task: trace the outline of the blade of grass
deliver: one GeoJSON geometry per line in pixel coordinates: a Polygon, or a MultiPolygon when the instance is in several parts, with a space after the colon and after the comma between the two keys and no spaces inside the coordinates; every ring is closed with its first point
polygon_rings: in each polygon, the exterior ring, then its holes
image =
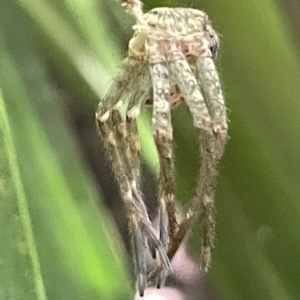
{"type": "MultiPolygon", "coordinates": [[[[31,222],[27,199],[23,186],[18,165],[17,157],[14,144],[12,138],[12,134],[7,114],[3,97],[0,88],[0,130],[2,138],[2,145],[4,146],[5,154],[9,168],[10,177],[15,191],[16,197],[17,205],[23,229],[25,242],[28,249],[28,254],[32,265],[33,283],[36,299],[41,300],[46,300],[46,296],[44,284],[41,272],[40,264],[35,242],[35,240],[31,222]]],[[[17,297],[22,297],[24,300],[24,295],[17,295],[17,297]]]]}
{"type": "Polygon", "coordinates": [[[57,295],[52,299],[83,299],[93,299],[97,298],[112,299],[118,299],[130,294],[130,287],[124,267],[121,251],[117,250],[115,239],[117,235],[111,224],[109,215],[102,206],[100,213],[95,203],[96,192],[95,187],[85,170],[81,165],[77,152],[77,147],[72,140],[72,133],[67,131],[65,122],[58,106],[53,101],[51,93],[47,91],[48,85],[38,61],[31,56],[32,52],[24,47],[21,54],[30,53],[27,59],[34,68],[29,83],[25,86],[23,77],[28,77],[28,68],[22,69],[24,63],[19,59],[18,68],[3,46],[1,52],[1,80],[7,100],[8,112],[12,125],[14,140],[18,154],[24,186],[30,200],[29,204],[34,216],[34,229],[37,236],[37,243],[41,253],[41,258],[46,285],[52,295],[57,295]],[[44,123],[37,117],[39,113],[38,107],[46,104],[50,109],[53,129],[57,135],[47,135],[43,129],[44,123]],[[67,150],[67,158],[60,158],[58,151],[62,147],[67,150]],[[75,192],[80,188],[81,192],[79,197],[75,192]],[[71,282],[66,285],[66,277],[71,282]],[[57,276],[58,269],[61,273],[57,276]],[[30,91],[30,97],[26,91],[30,91]],[[56,144],[57,149],[52,147],[56,144]]]}

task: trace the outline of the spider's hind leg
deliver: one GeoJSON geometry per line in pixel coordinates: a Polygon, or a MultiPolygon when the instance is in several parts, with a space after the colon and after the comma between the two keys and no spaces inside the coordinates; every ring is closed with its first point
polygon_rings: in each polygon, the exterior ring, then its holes
{"type": "MultiPolygon", "coordinates": [[[[152,79],[153,91],[153,113],[152,126],[153,134],[159,157],[160,162],[159,193],[158,199],[159,203],[159,218],[160,240],[167,251],[170,243],[170,239],[172,240],[177,230],[177,223],[175,214],[174,191],[174,176],[173,153],[173,149],[172,145],[173,137],[171,121],[170,92],[169,73],[166,64],[162,63],[157,63],[155,64],[150,64],[150,70],[152,79]]],[[[158,287],[162,286],[168,274],[168,273],[161,272],[156,278],[158,287]]]]}

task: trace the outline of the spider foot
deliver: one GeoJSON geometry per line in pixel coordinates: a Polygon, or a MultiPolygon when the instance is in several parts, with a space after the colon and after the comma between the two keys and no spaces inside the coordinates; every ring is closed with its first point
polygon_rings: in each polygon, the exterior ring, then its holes
{"type": "Polygon", "coordinates": [[[147,247],[150,251],[151,256],[155,265],[160,267],[163,270],[168,273],[172,272],[172,267],[166,251],[162,243],[156,236],[152,225],[150,221],[149,222],[148,220],[146,225],[145,222],[140,222],[139,226],[142,230],[143,236],[144,236],[143,240],[147,241],[147,247]]]}
{"type": "Polygon", "coordinates": [[[156,288],[159,289],[163,286],[164,286],[166,280],[169,274],[167,273],[165,272],[167,271],[162,270],[158,275],[156,278],[156,288]]]}
{"type": "MultiPolygon", "coordinates": [[[[159,257],[159,253],[153,261],[152,265],[153,266],[147,270],[149,270],[146,277],[147,285],[148,286],[154,286],[158,289],[159,289],[163,286],[164,286],[166,280],[169,275],[173,273],[173,270],[170,262],[168,258],[168,263],[167,268],[164,264],[159,257]],[[154,267],[153,265],[154,262],[154,267]]],[[[159,250],[160,251],[162,250],[166,255],[166,251],[163,249],[159,250]]]]}
{"type": "Polygon", "coordinates": [[[203,272],[207,273],[209,269],[211,262],[211,247],[209,246],[204,246],[206,247],[202,247],[201,260],[200,264],[200,268],[203,272]]]}
{"type": "Polygon", "coordinates": [[[140,297],[143,297],[144,296],[144,292],[147,286],[147,276],[143,274],[138,274],[137,281],[137,289],[139,293],[140,297]]]}
{"type": "Polygon", "coordinates": [[[148,284],[156,286],[157,289],[160,289],[164,284],[168,276],[171,272],[169,271],[164,270],[161,266],[157,265],[148,273],[147,278],[148,284]]]}

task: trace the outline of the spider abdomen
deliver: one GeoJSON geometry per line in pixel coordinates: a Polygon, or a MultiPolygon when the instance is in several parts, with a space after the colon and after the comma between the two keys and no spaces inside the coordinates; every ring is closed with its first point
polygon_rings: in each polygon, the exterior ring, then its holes
{"type": "Polygon", "coordinates": [[[160,30],[165,30],[169,32],[169,33],[186,35],[195,33],[203,30],[205,23],[208,19],[207,15],[202,11],[196,9],[186,8],[156,8],[144,14],[144,18],[148,25],[152,26],[160,30]]]}

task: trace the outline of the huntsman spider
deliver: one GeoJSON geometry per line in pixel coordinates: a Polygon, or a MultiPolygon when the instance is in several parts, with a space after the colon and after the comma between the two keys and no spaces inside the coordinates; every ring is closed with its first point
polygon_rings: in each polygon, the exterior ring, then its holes
{"type": "Polygon", "coordinates": [[[222,158],[227,139],[227,121],[226,108],[219,78],[214,61],[217,55],[219,44],[218,35],[213,29],[207,15],[203,11],[189,8],[155,8],[143,14],[142,3],[138,0],[118,0],[136,20],[134,36],[129,43],[129,52],[118,75],[113,81],[105,97],[100,101],[96,114],[97,126],[107,152],[125,204],[128,218],[139,293],[142,297],[148,283],[155,282],[158,288],[163,285],[168,275],[172,272],[171,261],[181,243],[188,233],[199,214],[203,215],[203,223],[202,246],[200,268],[206,273],[211,263],[211,249],[213,245],[215,233],[215,209],[214,200],[218,161],[222,158]],[[176,206],[174,196],[174,172],[172,138],[171,110],[178,102],[185,102],[191,114],[194,126],[199,130],[201,164],[196,192],[182,221],[177,221],[176,206]],[[140,144],[136,121],[145,104],[151,104],[153,110],[152,117],[152,132],[158,153],[160,165],[160,173],[158,185],[159,233],[157,237],[148,215],[141,190],[140,157],[140,144]],[[125,100],[128,102],[125,121],[121,116],[119,110],[125,100]],[[150,267],[148,261],[149,253],[156,265],[150,267]]]}

